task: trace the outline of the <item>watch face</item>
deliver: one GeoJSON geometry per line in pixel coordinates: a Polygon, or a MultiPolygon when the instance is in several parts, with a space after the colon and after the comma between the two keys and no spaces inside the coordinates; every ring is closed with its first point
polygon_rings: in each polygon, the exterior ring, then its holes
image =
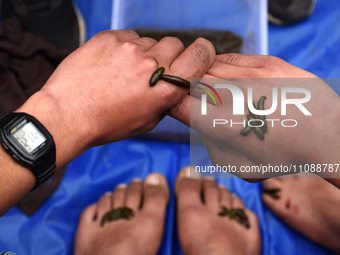
{"type": "Polygon", "coordinates": [[[13,128],[10,132],[12,136],[24,149],[27,153],[32,154],[46,141],[46,137],[37,129],[33,123],[24,121],[24,122],[20,123],[17,127],[13,128]]]}

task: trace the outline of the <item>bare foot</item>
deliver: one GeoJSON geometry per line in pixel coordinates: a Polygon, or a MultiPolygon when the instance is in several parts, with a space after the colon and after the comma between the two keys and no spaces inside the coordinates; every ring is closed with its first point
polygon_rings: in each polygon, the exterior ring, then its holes
{"type": "Polygon", "coordinates": [[[167,183],[164,177],[159,174],[151,174],[144,181],[138,180],[132,181],[129,186],[123,185],[117,186],[114,192],[103,195],[97,203],[88,207],[82,214],[76,236],[74,254],[79,255],[91,254],[101,255],[120,254],[149,255],[156,254],[159,248],[162,239],[166,207],[169,196],[169,191],[167,183]],[[130,220],[122,219],[106,223],[103,227],[100,226],[101,220],[104,214],[110,210],[124,206],[131,208],[134,212],[134,216],[130,220]]]}
{"type": "Polygon", "coordinates": [[[263,182],[263,188],[268,192],[263,194],[263,201],[272,211],[286,223],[293,228],[315,242],[328,248],[338,253],[340,253],[340,200],[340,190],[326,181],[320,178],[277,178],[267,180],[263,182]],[[280,190],[275,191],[276,188],[280,190]]]}
{"type": "Polygon", "coordinates": [[[184,168],[179,175],[176,184],[176,189],[178,208],[178,229],[180,242],[183,250],[186,255],[217,255],[221,254],[246,255],[256,255],[260,253],[260,247],[261,243],[257,218],[253,212],[244,208],[244,204],[237,196],[233,195],[223,186],[218,186],[213,179],[190,178],[190,168],[184,168]],[[231,208],[238,209],[243,209],[249,220],[249,229],[239,223],[234,219],[227,217],[221,217],[217,214],[222,211],[223,206],[230,210],[231,208]]]}

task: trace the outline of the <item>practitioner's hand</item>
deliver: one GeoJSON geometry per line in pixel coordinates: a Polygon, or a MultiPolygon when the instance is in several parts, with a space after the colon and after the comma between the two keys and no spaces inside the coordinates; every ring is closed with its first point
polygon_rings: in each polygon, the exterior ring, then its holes
{"type": "MultiPolygon", "coordinates": [[[[328,85],[311,73],[291,65],[280,59],[268,56],[253,56],[237,54],[226,54],[218,56],[204,78],[228,78],[219,80],[218,83],[233,84],[240,88],[247,100],[247,87],[253,87],[253,101],[257,104],[261,96],[266,96],[265,109],[269,109],[272,104],[272,87],[278,88],[279,93],[277,110],[267,117],[268,131],[263,142],[258,138],[253,131],[247,136],[242,136],[240,132],[244,126],[236,124],[231,127],[230,121],[241,122],[247,119],[245,115],[249,112],[245,103],[245,114],[240,116],[232,115],[233,99],[229,90],[217,89],[223,104],[216,107],[212,101],[208,101],[207,115],[201,116],[201,99],[202,90],[196,89],[191,89],[191,96],[187,95],[180,103],[171,109],[170,115],[203,134],[203,142],[207,148],[212,162],[221,166],[236,166],[237,171],[243,166],[257,166],[270,164],[274,166],[292,166],[291,173],[295,165],[306,164],[322,163],[327,164],[340,164],[340,158],[340,99],[328,85]],[[286,117],[281,115],[281,87],[298,87],[308,89],[311,94],[311,100],[303,105],[313,116],[305,116],[296,106],[288,105],[286,117]],[[293,128],[283,127],[281,121],[287,119],[293,119],[298,122],[298,126],[293,128]],[[218,124],[213,128],[213,119],[228,119],[228,124],[218,124]],[[303,79],[236,79],[238,78],[305,78],[303,79]],[[268,119],[280,119],[274,122],[274,128],[268,119]]],[[[271,177],[276,174],[258,174],[246,172],[234,173],[242,178],[255,180],[271,177]]],[[[289,93],[287,98],[304,98],[304,94],[289,93]]],[[[340,176],[340,167],[337,173],[333,172],[333,177],[340,176]]],[[[287,121],[284,125],[291,125],[295,122],[287,121]]],[[[287,172],[279,171],[277,174],[287,174],[287,172]]],[[[216,84],[215,79],[210,86],[216,84]]]]}
{"type": "Polygon", "coordinates": [[[63,165],[91,146],[121,140],[147,131],[153,128],[164,116],[163,112],[178,103],[187,92],[183,89],[162,81],[154,87],[149,87],[149,79],[157,67],[164,66],[167,74],[175,75],[187,79],[194,77],[202,77],[214,60],[215,52],[211,43],[204,39],[198,39],[186,49],[177,38],[167,37],[158,42],[150,38],[140,38],[134,31],[105,31],[96,35],[85,44],[70,55],[60,64],[41,91],[28,100],[19,111],[30,113],[39,119],[50,131],[56,140],[57,154],[57,165],[63,165]]]}

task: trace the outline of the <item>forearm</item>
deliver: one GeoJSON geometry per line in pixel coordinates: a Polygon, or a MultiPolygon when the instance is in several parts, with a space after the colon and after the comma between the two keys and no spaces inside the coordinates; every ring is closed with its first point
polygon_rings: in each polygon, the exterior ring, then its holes
{"type": "MultiPolygon", "coordinates": [[[[70,115],[64,115],[62,108],[58,106],[59,102],[54,98],[43,92],[39,92],[34,95],[21,107],[16,111],[27,113],[38,119],[52,135],[54,139],[56,147],[56,162],[57,168],[65,165],[83,152],[86,148],[86,141],[82,135],[82,129],[70,128],[72,124],[77,125],[76,121],[70,121],[70,115]]],[[[25,168],[19,164],[0,146],[0,195],[1,199],[0,208],[0,216],[4,213],[18,202],[24,195],[32,190],[36,183],[36,179],[29,169],[25,168]]]]}

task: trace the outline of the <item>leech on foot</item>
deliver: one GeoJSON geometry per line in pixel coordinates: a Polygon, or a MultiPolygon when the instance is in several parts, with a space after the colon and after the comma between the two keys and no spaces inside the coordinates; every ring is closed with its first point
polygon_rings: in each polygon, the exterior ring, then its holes
{"type": "Polygon", "coordinates": [[[122,208],[118,208],[111,210],[105,214],[104,215],[102,218],[100,226],[103,227],[106,222],[109,222],[121,219],[126,219],[128,220],[134,217],[134,211],[127,207],[120,207],[122,208]]]}
{"type": "Polygon", "coordinates": [[[228,208],[222,205],[221,210],[218,214],[221,217],[229,217],[229,219],[237,221],[238,223],[248,229],[250,228],[250,224],[248,218],[243,209],[234,209],[228,210],[228,208]]]}
{"type": "MultiPolygon", "coordinates": [[[[249,107],[248,109],[249,113],[247,116],[247,126],[240,132],[242,136],[246,136],[253,130],[254,132],[261,141],[265,140],[265,136],[263,135],[269,130],[267,129],[266,116],[264,115],[256,115],[250,112],[249,107]],[[263,121],[263,125],[260,127],[252,127],[248,124],[250,120],[257,120],[255,119],[259,119],[263,121]]],[[[260,110],[264,110],[264,102],[266,98],[267,97],[263,96],[259,99],[258,105],[256,108],[254,101],[253,104],[254,108],[260,110]]],[[[256,121],[256,125],[257,125],[261,124],[259,122],[261,121],[256,121]]]]}
{"type": "Polygon", "coordinates": [[[178,86],[183,88],[186,89],[190,89],[190,82],[182,78],[176,76],[164,74],[165,68],[163,67],[159,67],[152,75],[149,82],[150,86],[155,86],[159,80],[163,80],[178,86]]]}
{"type": "Polygon", "coordinates": [[[274,189],[263,189],[263,193],[264,193],[270,196],[271,197],[276,200],[280,199],[280,195],[279,194],[281,190],[282,189],[276,188],[272,188],[274,189]]]}

